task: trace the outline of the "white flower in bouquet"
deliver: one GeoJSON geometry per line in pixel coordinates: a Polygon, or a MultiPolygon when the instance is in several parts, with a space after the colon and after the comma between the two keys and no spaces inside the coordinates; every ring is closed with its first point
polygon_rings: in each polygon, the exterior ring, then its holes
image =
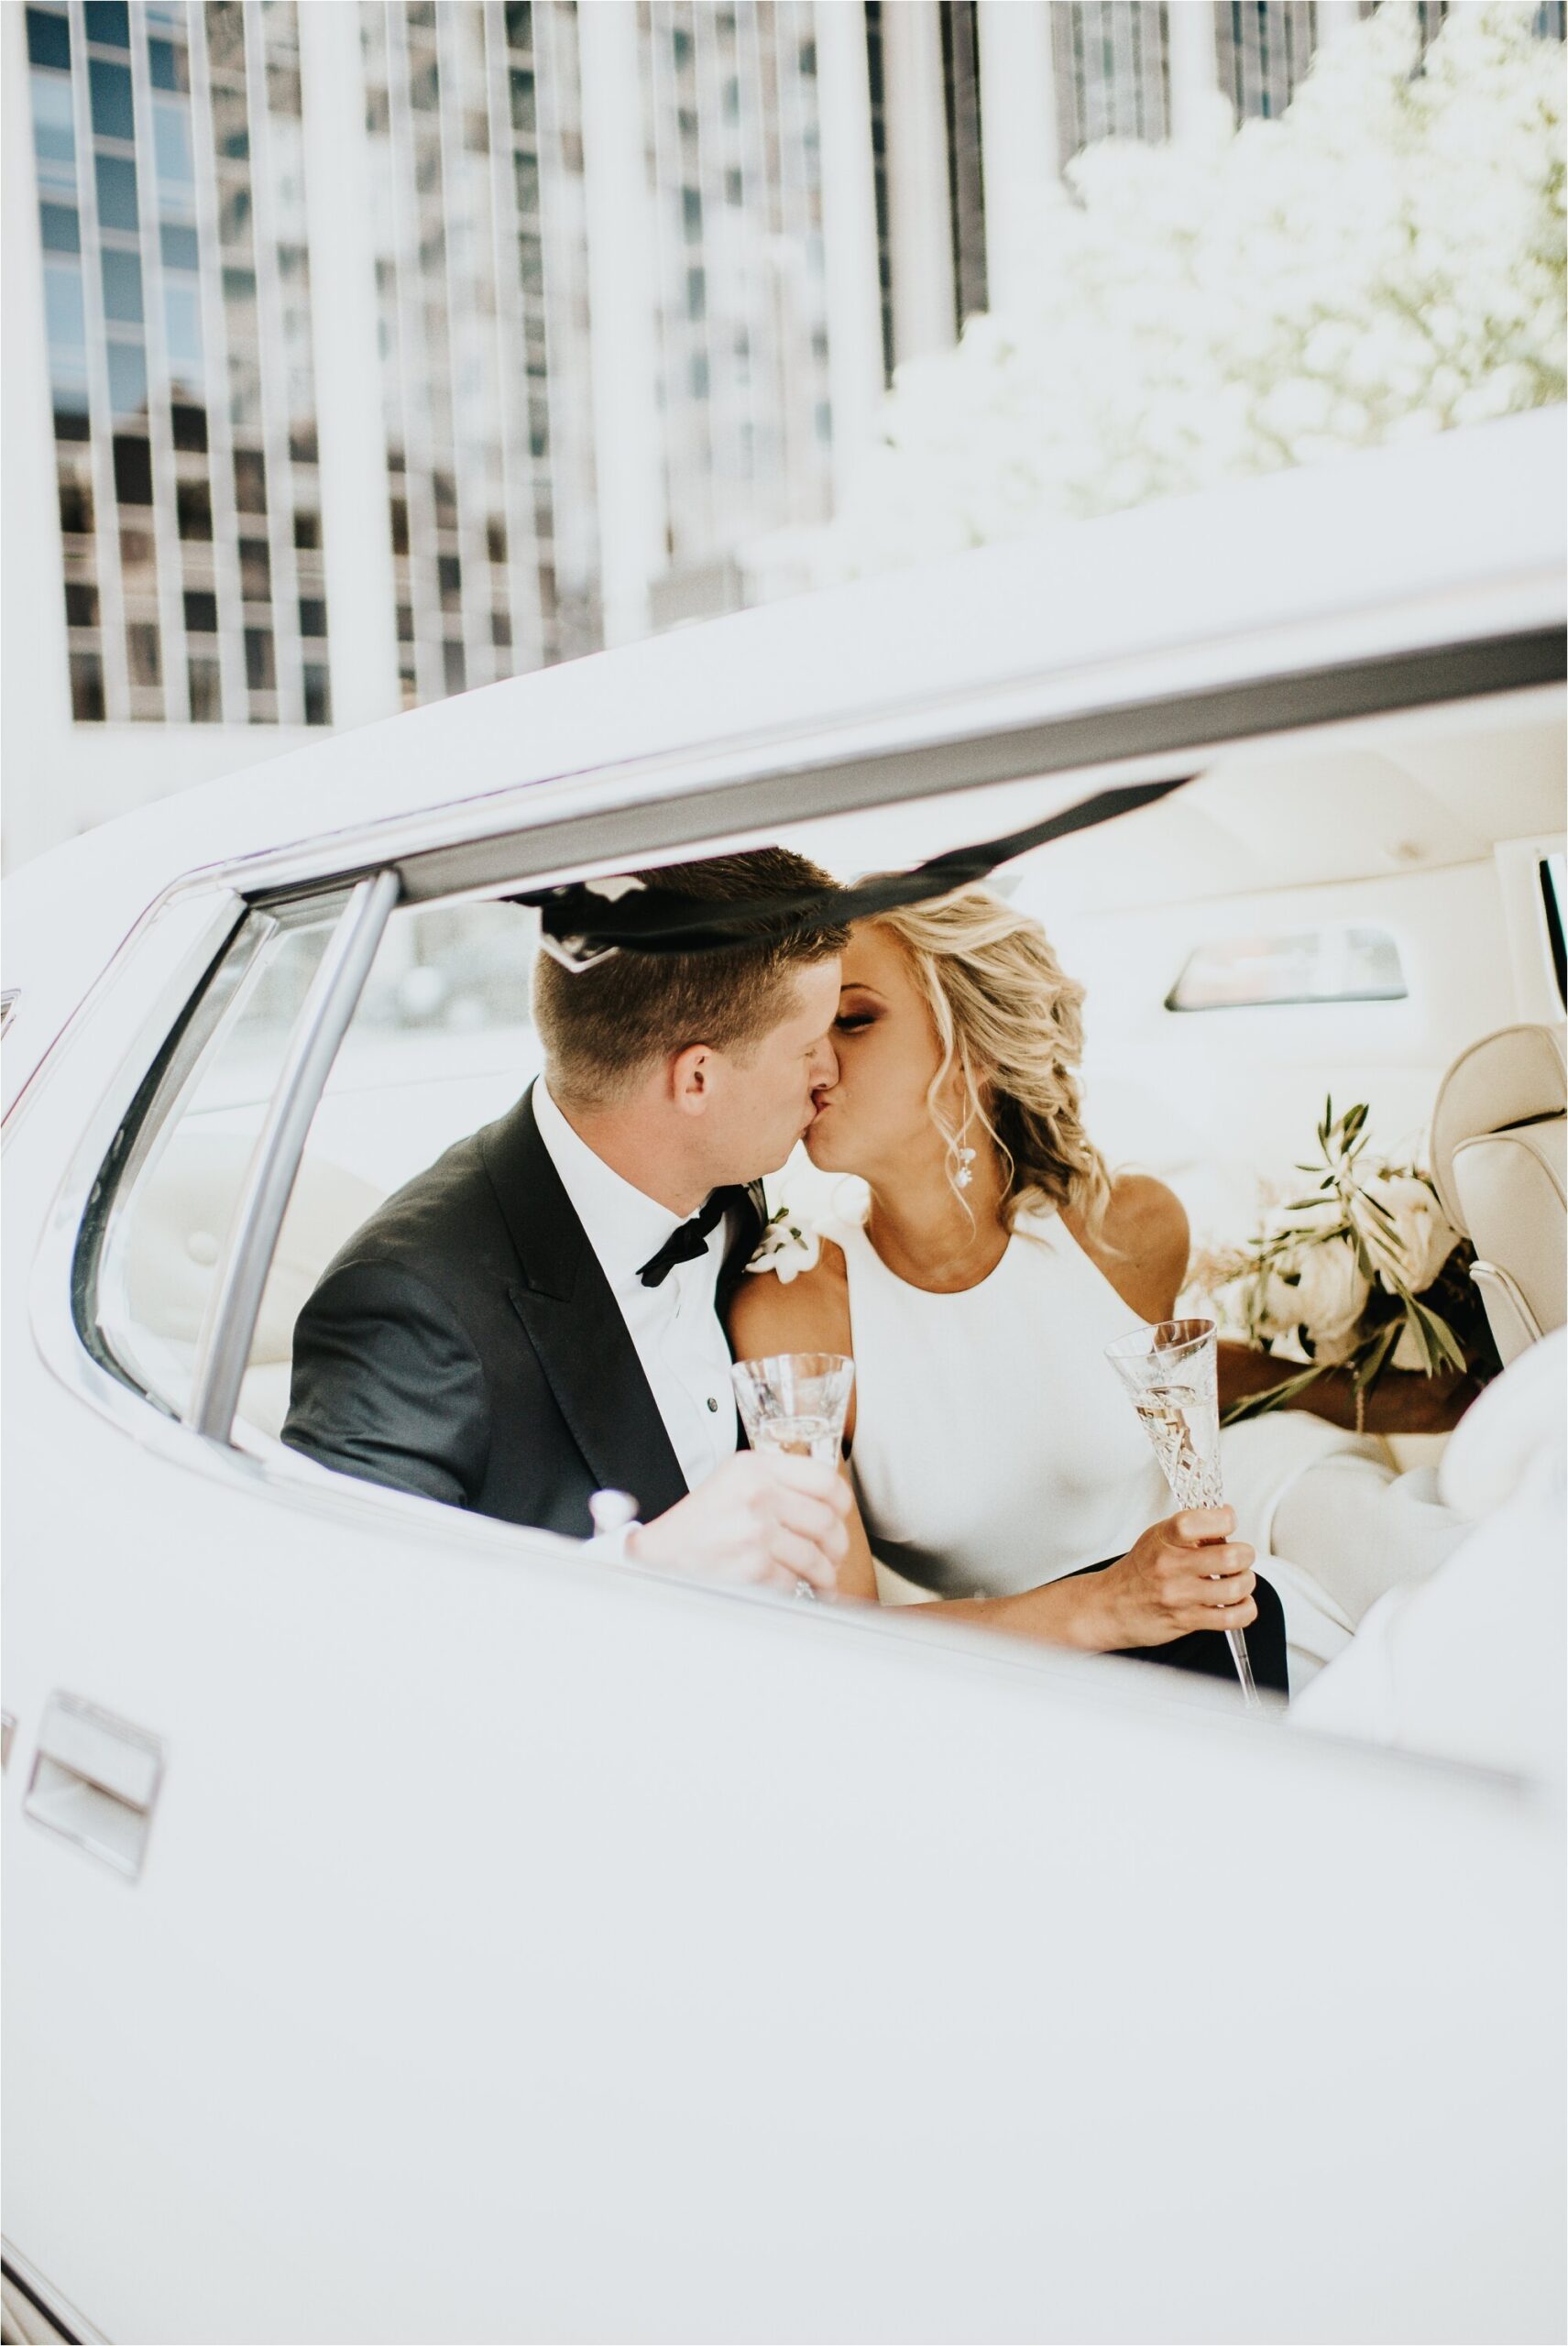
{"type": "Polygon", "coordinates": [[[1330,1366],[1345,1360],[1355,1347],[1361,1319],[1372,1288],[1359,1267],[1354,1245],[1347,1237],[1312,1237],[1298,1250],[1276,1255],[1264,1275],[1257,1320],[1259,1331],[1272,1339],[1309,1340],[1312,1360],[1330,1366]]]}
{"type": "Polygon", "coordinates": [[[1360,1218],[1361,1235],[1377,1273],[1379,1286],[1391,1294],[1400,1288],[1419,1298],[1437,1280],[1462,1235],[1448,1221],[1430,1183],[1416,1174],[1395,1174],[1365,1176],[1362,1187],[1391,1218],[1389,1223],[1370,1213],[1360,1218]]]}
{"type": "Polygon", "coordinates": [[[1246,1343],[1305,1365],[1277,1385],[1234,1405],[1226,1422],[1265,1412],[1302,1396],[1327,1367],[1347,1367],[1356,1394],[1358,1430],[1365,1398],[1388,1367],[1433,1375],[1471,1369],[1471,1356],[1450,1315],[1454,1307],[1445,1295],[1442,1311],[1426,1299],[1463,1240],[1443,1215],[1431,1181],[1409,1166],[1370,1157],[1367,1104],[1355,1103],[1336,1117],[1330,1099],[1317,1127],[1319,1162],[1298,1164],[1297,1171],[1317,1184],[1313,1192],[1282,1200],[1277,1189],[1266,1203],[1261,1227],[1245,1249],[1212,1248],[1192,1266],[1195,1283],[1213,1295],[1219,1310],[1239,1311],[1246,1343]]]}

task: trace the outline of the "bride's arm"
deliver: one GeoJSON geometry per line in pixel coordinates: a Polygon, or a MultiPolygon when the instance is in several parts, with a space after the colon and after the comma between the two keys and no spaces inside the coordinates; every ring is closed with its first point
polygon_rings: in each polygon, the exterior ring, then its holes
{"type": "MultiPolygon", "coordinates": [[[[1451,1370],[1432,1378],[1419,1371],[1387,1370],[1365,1402],[1362,1431],[1370,1434],[1443,1432],[1452,1430],[1475,1398],[1479,1387],[1468,1376],[1451,1370]]],[[[1222,1341],[1218,1347],[1218,1389],[1222,1410],[1279,1384],[1297,1372],[1299,1365],[1238,1343],[1222,1341]]],[[[1330,1368],[1281,1407],[1306,1410],[1347,1431],[1356,1428],[1356,1394],[1348,1371],[1330,1368]]]]}
{"type": "MultiPolygon", "coordinates": [[[[1210,1544],[1222,1525],[1212,1515],[1157,1524],[1109,1569],[1002,1597],[935,1600],[900,1609],[909,1618],[964,1622],[1053,1644],[1101,1651],[1157,1644],[1198,1628],[1245,1627],[1253,1616],[1250,1549],[1210,1544]],[[1216,1610],[1226,1600],[1235,1608],[1224,1618],[1216,1610]]],[[[852,1332],[842,1254],[828,1241],[817,1266],[784,1284],[773,1273],[747,1274],[729,1310],[729,1334],[737,1357],[763,1357],[785,1352],[819,1351],[852,1354],[852,1332]]],[[[839,1595],[878,1604],[874,1562],[857,1505],[849,1517],[850,1551],[839,1572],[839,1595]]],[[[856,1401],[852,1395],[846,1431],[847,1444],[853,1437],[856,1401]]]]}
{"type": "MultiPolygon", "coordinates": [[[[1116,1177],[1102,1232],[1092,1240],[1071,1215],[1068,1225],[1130,1309],[1150,1322],[1172,1316],[1187,1275],[1190,1234],[1185,1211],[1172,1190],[1152,1177],[1126,1174],[1116,1177]]],[[[1365,1403],[1362,1430],[1371,1434],[1443,1432],[1455,1425],[1478,1391],[1470,1377],[1452,1372],[1431,1378],[1420,1372],[1387,1371],[1365,1403]]],[[[1222,1341],[1218,1347],[1218,1384],[1221,1410],[1283,1382],[1293,1373],[1292,1365],[1238,1343],[1222,1341]]],[[[1357,1426],[1356,1395],[1348,1372],[1330,1369],[1282,1407],[1304,1410],[1347,1430],[1357,1426]]]]}

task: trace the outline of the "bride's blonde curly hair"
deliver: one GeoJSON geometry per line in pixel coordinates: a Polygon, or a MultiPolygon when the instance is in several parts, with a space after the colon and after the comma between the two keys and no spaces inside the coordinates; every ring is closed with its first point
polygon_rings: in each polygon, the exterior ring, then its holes
{"type": "Polygon", "coordinates": [[[1064,973],[1040,924],[984,886],[971,885],[933,901],[879,915],[875,923],[902,943],[934,1024],[942,1057],[927,1095],[933,1120],[947,1144],[949,1178],[958,1188],[965,1129],[976,1123],[992,1138],[1002,1159],[1007,1225],[1024,1211],[1068,1208],[1080,1213],[1091,1235],[1099,1234],[1110,1197],[1109,1170],[1082,1124],[1079,1069],[1083,1042],[1081,1010],[1085,989],[1064,973]],[[956,1126],[941,1102],[953,1069],[958,1069],[964,1104],[956,1126]]]}

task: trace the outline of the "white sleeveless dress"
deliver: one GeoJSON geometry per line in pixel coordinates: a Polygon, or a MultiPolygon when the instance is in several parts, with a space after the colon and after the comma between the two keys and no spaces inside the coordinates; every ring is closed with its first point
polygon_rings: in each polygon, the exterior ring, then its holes
{"type": "MultiPolygon", "coordinates": [[[[1137,1318],[1056,1214],[1021,1215],[1002,1259],[980,1285],[957,1293],[931,1293],[901,1280],[881,1261],[861,1225],[825,1221],[819,1233],[841,1247],[846,1264],[856,1374],[856,1420],[850,1466],[869,1541],[878,1562],[931,1596],[956,1597],[1013,1595],[1124,1553],[1145,1529],[1172,1512],[1173,1502],[1146,1438],[1104,1354],[1104,1346],[1136,1325],[1137,1318]]],[[[1292,1685],[1300,1684],[1348,1641],[1353,1624],[1309,1577],[1266,1551],[1264,1522],[1237,1521],[1284,1606],[1292,1685]]]]}

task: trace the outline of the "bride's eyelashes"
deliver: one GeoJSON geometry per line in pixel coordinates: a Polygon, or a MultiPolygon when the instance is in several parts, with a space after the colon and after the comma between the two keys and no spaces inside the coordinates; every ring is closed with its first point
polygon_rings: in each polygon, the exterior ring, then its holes
{"type": "Polygon", "coordinates": [[[835,1022],[836,1031],[844,1034],[853,1034],[862,1031],[874,1023],[876,1014],[862,1011],[840,1014],[835,1022]]]}

